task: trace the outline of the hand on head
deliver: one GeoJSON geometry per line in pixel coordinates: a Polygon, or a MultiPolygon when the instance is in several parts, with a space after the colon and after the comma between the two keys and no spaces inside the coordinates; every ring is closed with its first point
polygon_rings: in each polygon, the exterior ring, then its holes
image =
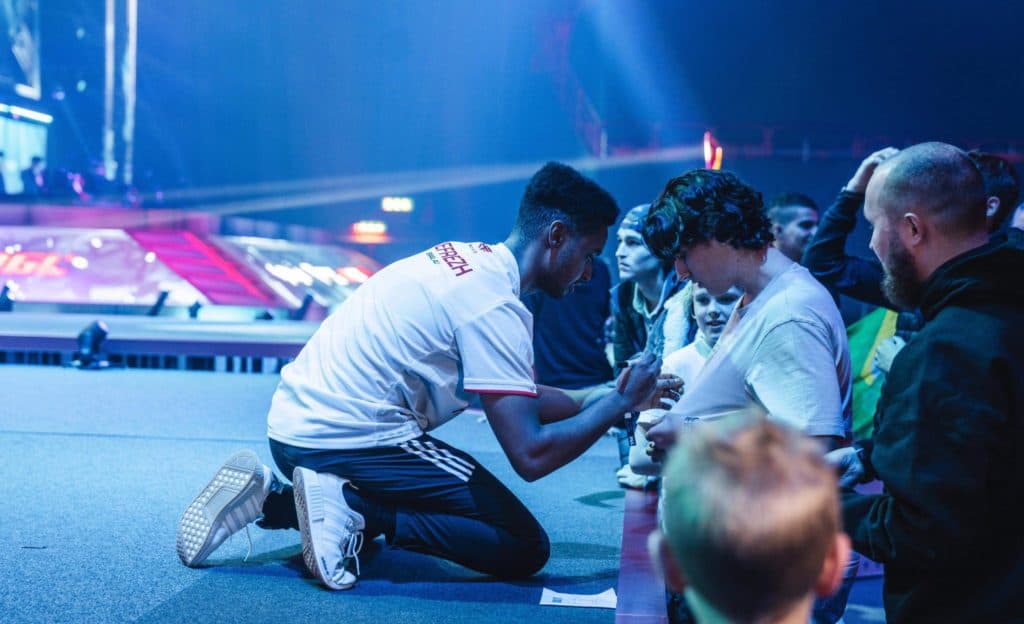
{"type": "Polygon", "coordinates": [[[876,169],[881,163],[897,154],[899,150],[893,147],[888,147],[881,150],[874,152],[864,159],[851,179],[846,185],[845,190],[852,192],[861,193],[865,192],[870,179],[876,169]]]}

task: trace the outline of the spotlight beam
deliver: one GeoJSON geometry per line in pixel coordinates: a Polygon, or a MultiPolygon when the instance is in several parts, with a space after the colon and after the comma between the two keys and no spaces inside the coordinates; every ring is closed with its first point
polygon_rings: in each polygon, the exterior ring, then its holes
{"type": "MultiPolygon", "coordinates": [[[[224,203],[198,205],[196,209],[207,213],[221,216],[313,207],[376,198],[386,195],[411,195],[419,193],[467,188],[528,179],[544,162],[518,164],[430,170],[354,177],[346,180],[357,180],[349,188],[333,189],[224,203]]],[[[697,144],[648,151],[634,154],[601,158],[590,157],[566,161],[570,165],[579,170],[591,172],[665,162],[700,160],[703,156],[703,145],[697,144]]],[[[138,225],[177,221],[180,217],[172,214],[160,216],[152,214],[138,217],[138,225]]]]}
{"type": "MultiPolygon", "coordinates": [[[[159,198],[163,201],[187,201],[208,199],[249,197],[263,195],[270,195],[373,184],[382,184],[391,181],[400,182],[409,178],[414,178],[427,173],[439,173],[447,170],[434,170],[426,172],[391,172],[350,176],[339,176],[320,178],[209,187],[180,189],[163,191],[159,198]]],[[[152,201],[158,198],[156,192],[143,195],[144,200],[152,201]]]]}

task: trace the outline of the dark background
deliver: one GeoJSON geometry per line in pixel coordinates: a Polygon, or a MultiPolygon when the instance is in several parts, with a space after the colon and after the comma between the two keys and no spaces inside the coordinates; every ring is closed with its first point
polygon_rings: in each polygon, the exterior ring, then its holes
{"type": "MultiPolygon", "coordinates": [[[[827,204],[870,149],[940,139],[1014,155],[1023,141],[1019,2],[809,2],[605,2],[576,0],[493,2],[399,0],[383,3],[342,1],[180,0],[172,3],[140,3],[136,178],[140,188],[207,188],[231,184],[445,168],[457,179],[464,168],[575,159],[600,152],[594,128],[604,129],[607,155],[641,155],[660,148],[697,144],[709,128],[726,147],[725,163],[768,195],[798,189],[827,204]]],[[[99,157],[102,115],[102,2],[41,0],[44,108],[53,112],[49,161],[70,166],[99,157]],[[62,101],[51,99],[58,88],[66,94],[62,101]]],[[[397,244],[376,251],[386,260],[439,239],[502,239],[511,223],[524,180],[513,176],[507,182],[417,194],[414,215],[388,218],[397,244]]],[[[589,170],[626,208],[654,197],[669,177],[703,162],[695,160],[589,170]]],[[[342,230],[357,218],[380,218],[378,198],[263,213],[251,216],[342,230]]]]}

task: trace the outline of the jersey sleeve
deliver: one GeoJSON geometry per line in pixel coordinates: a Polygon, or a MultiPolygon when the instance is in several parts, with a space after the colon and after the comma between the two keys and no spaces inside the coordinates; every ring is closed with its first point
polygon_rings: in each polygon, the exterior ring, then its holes
{"type": "Polygon", "coordinates": [[[529,396],[538,396],[533,371],[533,351],[530,327],[519,311],[507,304],[495,307],[467,321],[455,330],[455,336],[462,364],[463,387],[466,392],[489,394],[517,394],[529,396]]]}

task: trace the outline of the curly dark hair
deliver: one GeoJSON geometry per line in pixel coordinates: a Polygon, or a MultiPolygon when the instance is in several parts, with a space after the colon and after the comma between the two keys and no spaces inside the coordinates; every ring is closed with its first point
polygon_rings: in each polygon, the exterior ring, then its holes
{"type": "Polygon", "coordinates": [[[650,251],[663,260],[673,258],[682,250],[703,242],[714,240],[742,249],[758,250],[770,245],[774,239],[771,230],[771,224],[765,212],[762,195],[731,172],[702,169],[696,169],[670,180],[661,194],[654,202],[643,226],[643,238],[650,251]]]}
{"type": "Polygon", "coordinates": [[[617,221],[619,213],[617,204],[610,194],[595,182],[567,165],[549,161],[530,180],[522,198],[515,227],[522,236],[527,239],[536,237],[542,229],[557,219],[565,221],[571,230],[587,234],[610,227],[617,221]]]}

